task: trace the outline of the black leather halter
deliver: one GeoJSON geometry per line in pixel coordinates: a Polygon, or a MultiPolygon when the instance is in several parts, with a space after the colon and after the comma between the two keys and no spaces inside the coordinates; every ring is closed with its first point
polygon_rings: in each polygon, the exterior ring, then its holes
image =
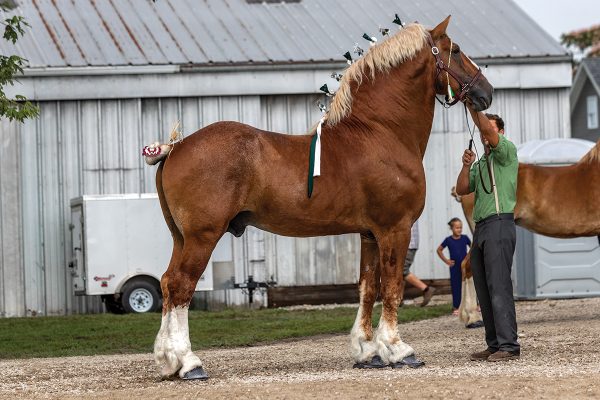
{"type": "Polygon", "coordinates": [[[441,58],[439,49],[433,41],[431,35],[427,35],[428,42],[432,50],[431,50],[436,60],[436,83],[438,77],[442,70],[445,71],[457,81],[460,87],[460,93],[456,96],[452,102],[441,103],[445,106],[449,107],[461,101],[464,101],[469,92],[482,75],[481,69],[479,67],[477,72],[466,85],[458,74],[451,69],[449,67],[441,58]]]}

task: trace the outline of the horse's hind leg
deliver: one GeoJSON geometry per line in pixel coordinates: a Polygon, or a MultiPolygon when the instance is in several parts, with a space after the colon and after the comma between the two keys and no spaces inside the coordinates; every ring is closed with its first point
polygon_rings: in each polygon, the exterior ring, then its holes
{"type": "Polygon", "coordinates": [[[177,372],[180,366],[177,358],[168,359],[169,354],[166,351],[168,346],[169,332],[169,327],[171,324],[171,314],[167,312],[169,300],[168,298],[169,292],[167,287],[162,287],[166,281],[164,277],[179,265],[181,255],[183,246],[183,238],[179,235],[175,235],[171,259],[168,267],[161,281],[161,288],[163,299],[163,307],[161,325],[154,344],[154,349],[155,361],[161,368],[161,376],[166,377],[173,375],[177,372]]]}
{"type": "Polygon", "coordinates": [[[393,367],[397,368],[406,365],[414,368],[424,364],[415,358],[413,348],[402,341],[399,334],[397,317],[398,307],[402,299],[401,287],[403,280],[403,266],[410,238],[410,224],[397,230],[378,237],[380,256],[382,301],[383,300],[382,312],[375,336],[375,341],[378,347],[378,353],[384,363],[388,363],[393,367]]]}
{"type": "Polygon", "coordinates": [[[191,350],[188,323],[188,310],[197,282],[207,266],[211,254],[221,234],[211,231],[207,231],[184,237],[183,244],[180,251],[175,244],[170,265],[161,280],[161,287],[163,294],[163,313],[161,326],[155,342],[154,350],[156,362],[162,367],[161,374],[164,378],[173,375],[178,371],[181,378],[188,379],[206,379],[207,377],[202,368],[202,362],[191,350]]]}
{"type": "Polygon", "coordinates": [[[360,303],[356,319],[351,332],[351,344],[352,354],[356,362],[355,367],[368,367],[371,360],[377,353],[377,347],[373,340],[372,316],[373,306],[379,290],[379,252],[377,243],[374,237],[369,237],[365,235],[361,235],[361,250],[360,273],[359,285],[360,303]]]}

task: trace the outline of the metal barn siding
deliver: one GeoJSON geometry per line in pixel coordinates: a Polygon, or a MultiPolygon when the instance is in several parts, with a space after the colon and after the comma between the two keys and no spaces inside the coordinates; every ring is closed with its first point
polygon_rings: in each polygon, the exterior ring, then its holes
{"type": "Polygon", "coordinates": [[[19,126],[15,123],[10,123],[5,120],[0,120],[0,316],[7,316],[14,315],[14,311],[20,308],[24,302],[24,278],[22,268],[22,235],[19,216],[21,194],[18,181],[20,172],[18,152],[19,148],[19,126]]]}
{"type": "MultiPolygon", "coordinates": [[[[39,314],[49,315],[100,310],[99,299],[71,296],[71,280],[66,265],[70,258],[69,199],[84,194],[154,192],[154,168],[146,166],[139,154],[142,145],[166,137],[174,121],[180,118],[185,134],[219,120],[238,120],[266,129],[295,134],[306,133],[321,116],[315,104],[319,95],[292,95],[288,96],[243,96],[221,97],[103,100],[41,102],[41,118],[19,125],[2,122],[0,172],[2,195],[0,218],[2,253],[0,268],[0,314],[8,316],[39,314]]],[[[349,283],[357,281],[360,250],[358,235],[300,239],[277,236],[250,228],[243,239],[233,241],[236,281],[241,281],[251,274],[260,280],[274,279],[281,285],[349,283]]],[[[459,205],[449,195],[460,167],[460,156],[468,140],[463,108],[457,107],[448,110],[438,109],[424,162],[427,176],[427,199],[420,225],[421,243],[413,271],[422,278],[448,278],[448,273],[435,254],[435,249],[449,232],[445,224],[451,216],[463,216],[459,205]]],[[[517,144],[529,139],[567,137],[569,133],[568,89],[546,89],[542,90],[497,90],[492,109],[505,117],[507,136],[517,144]]],[[[206,294],[235,305],[246,301],[239,290],[206,294]]]]}

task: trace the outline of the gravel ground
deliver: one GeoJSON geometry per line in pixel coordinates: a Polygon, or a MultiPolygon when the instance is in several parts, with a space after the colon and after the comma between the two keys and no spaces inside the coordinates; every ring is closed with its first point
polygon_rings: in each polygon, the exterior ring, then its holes
{"type": "Polygon", "coordinates": [[[328,335],[255,347],[207,350],[198,352],[212,378],[207,382],[160,381],[150,354],[16,360],[0,361],[0,398],[100,398],[189,399],[275,398],[288,399],[321,398],[373,398],[452,399],[478,398],[493,399],[560,399],[600,399],[600,354],[597,349],[600,341],[600,298],[553,301],[519,302],[517,308],[522,355],[521,360],[498,364],[470,362],[467,356],[471,351],[483,349],[483,329],[467,330],[452,316],[401,325],[401,336],[417,350],[417,354],[427,362],[426,367],[416,370],[352,370],[347,335],[328,335]]]}

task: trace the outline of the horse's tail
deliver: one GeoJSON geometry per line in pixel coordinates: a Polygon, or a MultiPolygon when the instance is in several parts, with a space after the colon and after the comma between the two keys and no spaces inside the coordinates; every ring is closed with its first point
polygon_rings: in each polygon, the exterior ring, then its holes
{"type": "MultiPolygon", "coordinates": [[[[173,237],[173,240],[181,245],[183,242],[183,236],[176,224],[172,215],[165,196],[162,183],[163,177],[163,173],[164,161],[159,164],[156,175],[156,183],[157,191],[161,207],[165,221],[173,237]]],[[[165,156],[160,159],[162,159],[167,156],[165,156]]]]}
{"type": "Polygon", "coordinates": [[[149,165],[154,165],[167,157],[172,149],[172,145],[168,144],[161,144],[157,142],[152,144],[144,147],[141,154],[145,157],[145,162],[149,165]]]}
{"type": "Polygon", "coordinates": [[[169,143],[167,144],[163,144],[156,142],[144,147],[141,154],[145,157],[145,162],[149,165],[154,165],[163,160],[168,156],[172,149],[175,144],[181,142],[183,139],[183,135],[178,129],[180,124],[178,120],[174,125],[169,136],[170,136],[169,143]]]}

